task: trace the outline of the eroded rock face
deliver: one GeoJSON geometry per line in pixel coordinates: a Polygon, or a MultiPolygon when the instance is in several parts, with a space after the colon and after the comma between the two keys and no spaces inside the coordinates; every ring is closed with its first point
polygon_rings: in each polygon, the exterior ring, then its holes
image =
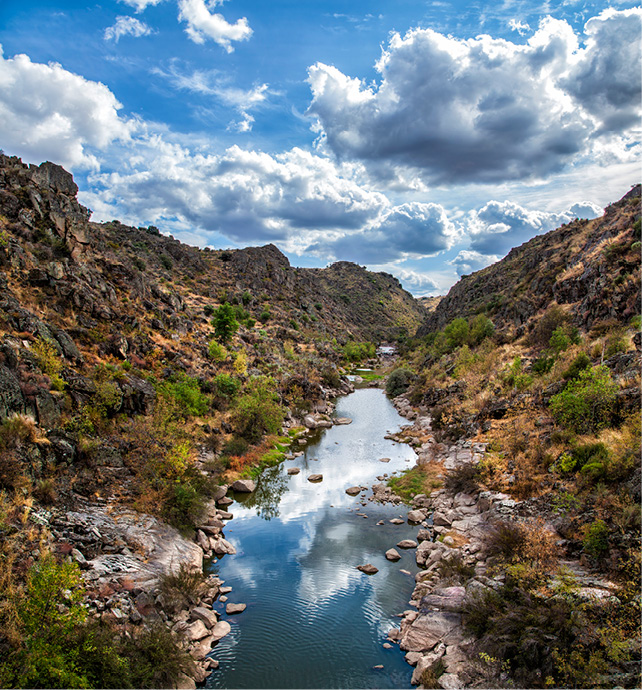
{"type": "Polygon", "coordinates": [[[412,651],[419,652],[432,650],[440,642],[448,642],[459,636],[459,628],[461,624],[461,616],[457,613],[442,611],[436,611],[418,615],[417,617],[403,633],[400,642],[400,648],[405,651],[412,651]]]}
{"type": "Polygon", "coordinates": [[[0,421],[13,413],[21,413],[25,411],[25,401],[18,380],[10,370],[2,364],[0,364],[0,421]]]}

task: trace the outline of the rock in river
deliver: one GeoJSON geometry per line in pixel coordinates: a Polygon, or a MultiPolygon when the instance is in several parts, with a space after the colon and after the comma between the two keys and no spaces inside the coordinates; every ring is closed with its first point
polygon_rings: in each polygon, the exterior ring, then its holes
{"type": "Polygon", "coordinates": [[[231,629],[230,624],[225,621],[219,621],[214,627],[211,632],[212,636],[214,642],[218,641],[230,633],[231,629]]]}
{"type": "Polygon", "coordinates": [[[357,569],[366,574],[370,575],[374,574],[378,572],[378,568],[377,568],[371,564],[366,564],[358,566],[357,565],[357,569]]]}
{"type": "Polygon", "coordinates": [[[256,490],[256,485],[254,481],[247,479],[239,479],[231,485],[232,490],[237,492],[250,493],[256,490]]]}
{"type": "Polygon", "coordinates": [[[358,495],[361,491],[361,488],[358,486],[354,486],[347,489],[346,488],[346,493],[350,495],[350,496],[354,496],[358,495]]]}
{"type": "Polygon", "coordinates": [[[404,549],[410,549],[417,548],[418,544],[414,541],[409,539],[405,539],[397,543],[397,547],[404,549]]]}
{"type": "Polygon", "coordinates": [[[308,481],[313,482],[319,482],[323,480],[323,475],[321,474],[313,474],[308,477],[308,481]]]}
{"type": "Polygon", "coordinates": [[[292,467],[287,469],[287,474],[290,475],[295,475],[299,473],[300,472],[300,468],[298,467],[292,467]]]}
{"type": "Polygon", "coordinates": [[[393,548],[391,548],[385,552],[385,556],[387,560],[392,561],[396,561],[400,560],[401,556],[397,550],[393,548]]]}
{"type": "Polygon", "coordinates": [[[226,614],[231,615],[243,612],[246,608],[247,605],[243,603],[228,603],[226,607],[226,614]]]}

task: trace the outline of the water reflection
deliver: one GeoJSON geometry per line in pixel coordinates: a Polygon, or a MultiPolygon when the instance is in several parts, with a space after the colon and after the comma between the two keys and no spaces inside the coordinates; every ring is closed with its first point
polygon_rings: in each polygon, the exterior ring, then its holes
{"type": "Polygon", "coordinates": [[[223,558],[214,568],[234,588],[229,600],[249,604],[245,613],[229,619],[233,632],[218,644],[213,655],[222,663],[207,682],[210,687],[258,688],[409,687],[411,671],[398,648],[387,650],[381,647],[388,629],[399,622],[395,615],[406,608],[415,581],[399,569],[416,571],[413,552],[404,552],[396,565],[385,560],[384,552],[403,538],[412,537],[417,530],[407,525],[390,525],[389,519],[405,513],[403,508],[360,503],[360,498],[346,495],[348,486],[371,484],[377,475],[409,467],[415,456],[411,448],[383,439],[384,433],[398,429],[403,421],[379,389],[361,389],[340,401],[336,414],[354,419],[351,425],[331,428],[305,449],[305,455],[265,471],[255,493],[233,507],[234,518],[226,528],[226,536],[238,550],[235,556],[223,558]],[[356,565],[371,562],[381,571],[371,578],[356,570],[356,565]],[[314,485],[306,479],[313,473],[323,474],[323,482],[314,485]],[[286,475],[287,468],[296,465],[302,470],[298,475],[286,475]],[[378,461],[382,456],[392,458],[387,465],[378,461]]]}

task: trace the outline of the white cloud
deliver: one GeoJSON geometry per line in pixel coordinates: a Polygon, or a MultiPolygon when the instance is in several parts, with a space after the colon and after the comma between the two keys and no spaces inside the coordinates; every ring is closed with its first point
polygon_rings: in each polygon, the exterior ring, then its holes
{"type": "Polygon", "coordinates": [[[249,112],[266,104],[270,95],[274,95],[277,93],[270,90],[268,84],[257,84],[247,90],[230,85],[228,77],[217,70],[195,70],[190,73],[181,72],[176,61],[172,61],[167,71],[157,68],[153,72],[167,79],[176,88],[194,93],[213,96],[227,105],[236,109],[241,117],[240,121],[230,123],[228,128],[240,132],[250,132],[255,118],[249,112]]]}
{"type": "Polygon", "coordinates": [[[493,182],[546,177],[583,156],[630,158],[628,134],[640,107],[639,10],[608,11],[586,23],[587,47],[583,49],[569,24],[547,17],[524,46],[485,35],[463,40],[427,29],[413,29],[403,37],[394,33],[376,66],[381,76],[379,85],[366,85],[321,62],[308,69],[313,99],[308,113],[316,117],[321,142],[342,159],[359,158],[373,170],[383,162],[414,169],[431,183],[493,182]],[[622,58],[617,52],[617,33],[625,37],[622,58]],[[599,138],[604,131],[611,133],[609,140],[599,138]]]}
{"type": "Polygon", "coordinates": [[[209,11],[223,2],[220,0],[211,0],[206,4],[205,0],[178,0],[180,20],[187,22],[186,32],[191,40],[200,44],[204,43],[207,38],[211,39],[220,45],[229,53],[233,51],[232,41],[247,40],[253,33],[245,16],[239,19],[232,25],[220,14],[209,11]]]}
{"type": "Polygon", "coordinates": [[[63,165],[69,169],[82,168],[98,169],[99,163],[92,149],[104,149],[117,140],[128,141],[135,126],[133,122],[121,118],[118,113],[122,106],[108,88],[101,83],[89,81],[64,69],[57,63],[43,64],[34,63],[24,54],[5,59],[0,46],[0,120],[3,124],[3,146],[19,155],[40,161],[48,159],[63,165]]]}
{"type": "Polygon", "coordinates": [[[145,10],[149,6],[154,6],[160,4],[164,0],[120,0],[118,1],[132,7],[139,13],[145,10]]]}
{"type": "Polygon", "coordinates": [[[567,211],[559,213],[530,210],[510,201],[501,202],[492,200],[478,210],[470,212],[466,224],[466,233],[470,240],[472,252],[464,251],[453,262],[465,272],[478,269],[470,267],[483,263],[482,255],[496,261],[507,253],[510,249],[530,240],[534,236],[548,232],[577,217],[592,218],[600,216],[603,210],[590,202],[583,202],[575,204],[567,211]]]}
{"type": "Polygon", "coordinates": [[[460,276],[474,272],[500,260],[501,256],[496,255],[482,254],[480,252],[472,250],[461,250],[454,259],[448,263],[455,266],[458,274],[460,276]]]}
{"type": "Polygon", "coordinates": [[[426,273],[410,269],[403,268],[396,266],[392,266],[385,269],[399,279],[412,294],[418,295],[422,295],[430,293],[438,293],[440,289],[437,283],[432,276],[426,273]]]}
{"type": "Polygon", "coordinates": [[[531,29],[528,23],[527,23],[513,18],[509,20],[509,27],[513,30],[518,32],[520,36],[526,35],[531,29]]]}
{"type": "Polygon", "coordinates": [[[113,40],[117,43],[121,37],[127,35],[131,35],[135,37],[139,37],[151,34],[152,32],[149,26],[135,18],[126,16],[119,16],[116,20],[115,24],[105,29],[104,36],[104,40],[113,40]]]}

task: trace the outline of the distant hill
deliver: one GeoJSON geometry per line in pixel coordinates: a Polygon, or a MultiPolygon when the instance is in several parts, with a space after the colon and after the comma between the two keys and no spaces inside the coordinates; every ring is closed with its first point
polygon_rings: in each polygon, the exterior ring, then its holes
{"type": "Polygon", "coordinates": [[[512,249],[506,257],[494,264],[470,275],[462,277],[427,317],[418,332],[419,337],[439,330],[455,318],[484,314],[493,320],[497,329],[518,335],[524,333],[535,318],[555,302],[570,311],[576,324],[586,329],[598,322],[610,319],[627,319],[638,313],[640,296],[640,185],[636,185],[620,200],[607,207],[603,216],[593,220],[578,219],[512,249]]]}

